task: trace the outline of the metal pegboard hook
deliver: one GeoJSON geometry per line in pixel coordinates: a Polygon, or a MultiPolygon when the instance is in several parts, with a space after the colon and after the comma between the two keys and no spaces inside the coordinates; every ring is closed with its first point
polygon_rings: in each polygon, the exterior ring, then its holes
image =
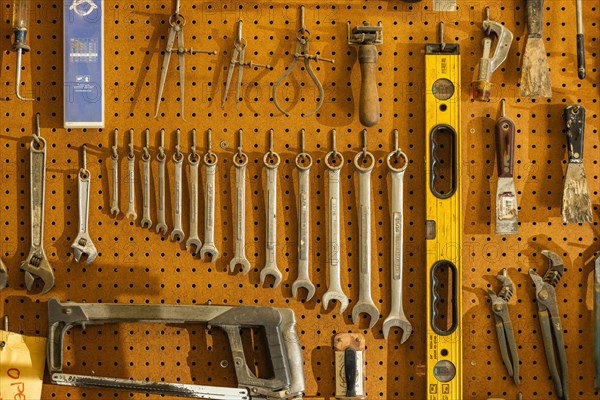
{"type": "Polygon", "coordinates": [[[147,159],[150,157],[149,150],[149,130],[147,127],[145,130],[145,144],[143,148],[143,157],[147,159]]]}
{"type": "Polygon", "coordinates": [[[336,135],[337,133],[335,129],[332,129],[331,133],[332,151],[332,155],[336,158],[338,154],[337,150],[336,135]]]}
{"type": "Polygon", "coordinates": [[[86,144],[83,144],[82,147],[82,170],[87,170],[87,163],[86,148],[86,144]]]}
{"type": "Polygon", "coordinates": [[[444,23],[442,22],[440,22],[438,26],[438,30],[439,42],[441,50],[444,50],[446,45],[444,41],[444,23]]]}
{"type": "Polygon", "coordinates": [[[238,131],[238,148],[237,146],[238,151],[238,155],[239,157],[243,157],[242,146],[243,148],[243,131],[244,130],[240,129],[238,131]]]}
{"type": "Polygon", "coordinates": [[[305,130],[306,129],[302,128],[300,134],[300,149],[301,149],[300,153],[303,154],[305,153],[305,130]]]}
{"type": "Polygon", "coordinates": [[[118,129],[114,129],[113,134],[113,146],[111,146],[112,152],[112,158],[117,158],[118,156],[118,129]]]}
{"type": "Polygon", "coordinates": [[[164,128],[161,128],[159,138],[160,136],[159,149],[158,147],[159,153],[159,155],[161,158],[165,156],[164,145],[164,135],[165,131],[164,128]]]}
{"type": "Polygon", "coordinates": [[[129,158],[133,158],[134,156],[134,131],[132,127],[129,131],[129,145],[128,143],[129,151],[129,158]]]}
{"type": "Polygon", "coordinates": [[[365,158],[366,158],[368,153],[367,148],[367,130],[365,129],[363,129],[362,134],[362,140],[363,144],[362,149],[362,157],[365,158]]]}
{"type": "Polygon", "coordinates": [[[268,153],[269,155],[273,155],[274,143],[274,137],[273,139],[274,130],[271,128],[269,131],[269,148],[268,153]]]}
{"type": "Polygon", "coordinates": [[[307,31],[305,23],[305,6],[302,5],[300,8],[300,25],[299,32],[303,34],[307,31]]]}
{"type": "Polygon", "coordinates": [[[33,140],[35,141],[36,145],[39,145],[40,143],[41,132],[40,125],[40,113],[36,113],[36,131],[37,132],[33,133],[33,140]]]}
{"type": "Polygon", "coordinates": [[[175,153],[175,157],[179,159],[181,156],[181,148],[180,146],[181,132],[179,128],[177,128],[176,133],[176,138],[175,153]]]}
{"type": "Polygon", "coordinates": [[[196,130],[197,129],[193,128],[191,134],[191,153],[194,157],[195,156],[197,155],[196,148],[196,130]]]}

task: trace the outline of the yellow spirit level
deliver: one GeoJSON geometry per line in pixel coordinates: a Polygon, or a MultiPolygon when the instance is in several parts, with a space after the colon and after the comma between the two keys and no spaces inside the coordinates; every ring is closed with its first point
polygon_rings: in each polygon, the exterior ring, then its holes
{"type": "Polygon", "coordinates": [[[426,45],[425,52],[426,180],[426,203],[427,237],[426,251],[427,273],[426,283],[427,287],[427,400],[462,400],[462,363],[461,278],[462,223],[460,172],[461,159],[460,128],[460,95],[461,81],[460,48],[458,44],[444,44],[443,24],[439,23],[439,43],[426,45]]]}

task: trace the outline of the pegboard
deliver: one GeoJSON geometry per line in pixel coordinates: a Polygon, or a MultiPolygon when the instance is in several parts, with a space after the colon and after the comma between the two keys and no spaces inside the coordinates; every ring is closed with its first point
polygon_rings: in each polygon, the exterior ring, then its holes
{"type": "MultiPolygon", "coordinates": [[[[317,115],[305,119],[299,115],[312,109],[317,93],[304,70],[295,70],[280,95],[291,117],[281,115],[270,100],[272,86],[293,59],[298,2],[182,2],[181,14],[187,17],[186,44],[198,49],[219,50],[218,56],[186,56],[186,121],[181,117],[176,56],[172,58],[159,119],[152,118],[172,4],[159,1],[105,1],[106,79],[106,130],[62,130],[62,2],[34,1],[29,41],[33,51],[24,56],[23,89],[38,99],[27,104],[14,100],[15,55],[12,51],[12,1],[2,0],[1,129],[2,190],[0,219],[3,258],[9,269],[9,287],[0,293],[0,314],[9,314],[12,330],[32,335],[46,335],[46,303],[50,296],[72,301],[133,303],[259,305],[293,308],[304,353],[307,397],[330,398],[334,392],[333,334],[341,332],[363,332],[367,338],[367,391],[370,398],[425,399],[425,247],[423,95],[424,44],[436,41],[436,22],[445,21],[447,42],[460,42],[462,52],[463,182],[464,213],[463,294],[464,399],[484,399],[491,397],[542,399],[554,397],[554,387],[547,369],[529,268],[545,270],[547,263],[540,253],[545,247],[563,256],[567,270],[557,291],[567,347],[572,399],[598,398],[593,388],[591,273],[593,257],[598,250],[598,148],[597,59],[599,2],[583,1],[588,73],[584,81],[577,80],[575,48],[575,2],[546,1],[544,29],[554,91],[552,101],[519,98],[520,63],[526,36],[525,12],[522,1],[460,1],[457,13],[433,13],[430,0],[411,5],[396,1],[306,2],[306,25],[312,32],[311,49],[336,64],[314,63],[315,72],[325,87],[325,103],[317,115]],[[156,158],[159,130],[165,127],[168,161],[174,152],[175,129],[181,128],[183,151],[189,153],[191,128],[197,128],[200,152],[205,152],[205,129],[212,128],[214,151],[218,154],[216,236],[221,256],[215,265],[195,259],[184,246],[119,216],[110,216],[110,149],[113,129],[118,127],[122,178],[126,171],[127,130],[134,127],[136,160],[140,160],[144,129],[151,129],[153,189],[157,187],[156,158]],[[405,181],[404,305],[415,332],[403,346],[397,329],[384,341],[380,321],[371,332],[364,318],[357,327],[350,322],[351,309],[358,299],[358,179],[351,160],[361,147],[358,101],[360,74],[356,51],[346,43],[346,20],[354,26],[365,20],[383,23],[384,44],[379,47],[378,76],[382,120],[368,132],[368,145],[377,160],[372,179],[373,210],[373,295],[384,319],[389,310],[389,180],[384,158],[392,149],[392,129],[400,130],[400,145],[410,159],[405,181]],[[30,249],[28,151],[36,111],[41,114],[42,134],[48,141],[45,248],[56,275],[56,287],[46,296],[26,293],[18,266],[30,249]],[[562,181],[566,163],[566,142],[561,114],[564,106],[577,102],[588,108],[585,161],[594,209],[594,224],[564,227],[560,217],[562,181]],[[320,301],[327,287],[326,174],[323,158],[330,149],[330,130],[334,128],[346,164],[342,170],[342,284],[352,303],[342,316],[337,305],[325,311],[320,301]],[[504,237],[494,235],[495,147],[493,129],[502,96],[507,99],[507,115],[516,120],[516,184],[520,207],[518,236],[504,237]],[[299,130],[306,129],[306,148],[316,161],[311,171],[311,275],[318,288],[314,300],[305,303],[291,297],[291,285],[296,276],[297,177],[293,160],[299,150],[299,130]],[[264,171],[262,160],[270,127],[275,130],[275,150],[282,156],[278,184],[278,264],[285,278],[277,289],[259,283],[259,273],[265,262],[264,171]],[[488,4],[492,19],[503,22],[516,35],[506,63],[494,74],[493,101],[487,105],[471,101],[469,88],[481,53],[483,8],[488,4]],[[499,288],[494,276],[504,267],[518,287],[510,307],[521,363],[522,384],[516,389],[501,362],[486,288],[499,288]],[[227,271],[233,252],[233,158],[238,128],[244,129],[244,148],[250,159],[247,175],[247,253],[253,268],[247,276],[227,271]],[[92,179],[90,231],[101,256],[93,264],[75,263],[70,246],[77,233],[77,178],[81,145],[86,143],[92,179]],[[244,69],[243,101],[236,111],[233,92],[223,110],[220,105],[238,19],[243,18],[248,60],[274,66],[273,71],[244,69]]],[[[224,335],[213,330],[127,325],[75,330],[67,337],[66,361],[69,372],[172,382],[233,386],[235,382],[230,356],[224,335]]],[[[42,398],[146,398],[144,394],[45,385],[42,398]]],[[[173,163],[167,163],[167,222],[172,227],[173,163]]],[[[121,209],[126,208],[127,183],[121,179],[121,209]]],[[[137,185],[137,208],[141,211],[141,185],[137,185]]],[[[188,203],[187,184],[183,187],[184,210],[188,203]]],[[[152,214],[155,221],[156,201],[153,197],[152,214]]]]}

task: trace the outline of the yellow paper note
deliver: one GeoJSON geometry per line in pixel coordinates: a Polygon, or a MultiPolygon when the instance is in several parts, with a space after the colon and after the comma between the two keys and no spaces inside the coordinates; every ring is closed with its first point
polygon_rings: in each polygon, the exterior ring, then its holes
{"type": "Polygon", "coordinates": [[[0,400],[37,400],[41,399],[41,395],[45,365],[46,355],[46,338],[36,337],[30,337],[10,332],[0,330],[0,344],[5,343],[0,348],[0,400]]]}

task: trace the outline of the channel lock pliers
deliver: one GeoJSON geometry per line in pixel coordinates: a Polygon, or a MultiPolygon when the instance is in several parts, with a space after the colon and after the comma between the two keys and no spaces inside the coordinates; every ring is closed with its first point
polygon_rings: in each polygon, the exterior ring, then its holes
{"type": "Polygon", "coordinates": [[[538,308],[538,315],[540,322],[543,340],[547,361],[551,376],[555,384],[557,397],[565,400],[569,400],[568,379],[568,368],[562,326],[559,314],[555,288],[564,273],[564,265],[562,260],[556,253],[543,249],[542,254],[549,259],[549,267],[543,277],[537,274],[534,270],[530,269],[529,274],[535,285],[538,308]],[[560,376],[557,367],[555,351],[558,355],[558,360],[560,364],[560,376]],[[554,347],[554,340],[556,343],[556,351],[554,347]]]}
{"type": "Polygon", "coordinates": [[[513,377],[515,384],[519,385],[520,381],[519,372],[519,361],[513,327],[510,317],[508,307],[508,303],[514,293],[515,288],[512,280],[508,277],[506,269],[503,269],[501,274],[496,277],[502,284],[502,288],[497,294],[492,290],[488,289],[488,293],[490,297],[495,320],[496,329],[501,353],[503,361],[507,369],[509,376],[513,377]]]}

